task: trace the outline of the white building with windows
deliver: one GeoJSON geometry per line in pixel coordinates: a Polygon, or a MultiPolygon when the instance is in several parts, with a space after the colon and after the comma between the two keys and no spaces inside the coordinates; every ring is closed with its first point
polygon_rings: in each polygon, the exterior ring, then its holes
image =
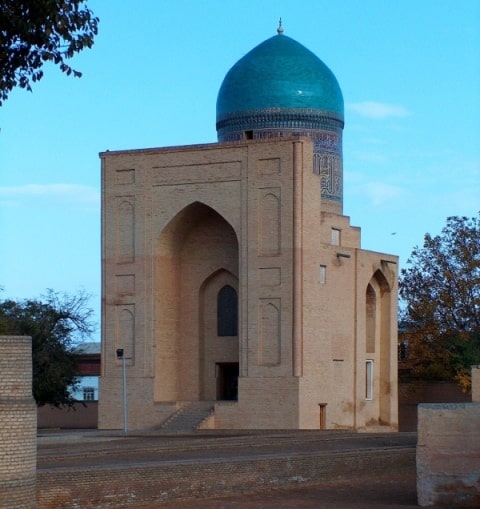
{"type": "Polygon", "coordinates": [[[77,377],[78,383],[74,390],[72,390],[72,396],[78,401],[98,401],[99,397],[100,360],[101,344],[97,342],[86,342],[79,345],[73,350],[78,359],[78,373],[77,377]]]}

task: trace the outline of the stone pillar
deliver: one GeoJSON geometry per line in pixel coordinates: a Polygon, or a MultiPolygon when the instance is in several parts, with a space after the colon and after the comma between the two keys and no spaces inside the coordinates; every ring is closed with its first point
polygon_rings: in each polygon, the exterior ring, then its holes
{"type": "Polygon", "coordinates": [[[11,509],[32,509],[36,507],[36,407],[32,394],[32,365],[31,338],[23,336],[0,336],[0,507],[11,509]]]}
{"type": "Polygon", "coordinates": [[[473,365],[472,368],[471,376],[472,382],[472,402],[475,402],[480,403],[480,365],[473,365]]]}

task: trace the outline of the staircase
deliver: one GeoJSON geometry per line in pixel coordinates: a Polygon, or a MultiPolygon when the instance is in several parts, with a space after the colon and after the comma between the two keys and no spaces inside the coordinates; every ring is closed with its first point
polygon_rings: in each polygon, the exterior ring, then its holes
{"type": "Polygon", "coordinates": [[[186,403],[168,418],[159,428],[166,431],[181,432],[189,432],[195,430],[208,417],[214,412],[214,402],[210,401],[199,401],[195,402],[190,402],[186,403]]]}

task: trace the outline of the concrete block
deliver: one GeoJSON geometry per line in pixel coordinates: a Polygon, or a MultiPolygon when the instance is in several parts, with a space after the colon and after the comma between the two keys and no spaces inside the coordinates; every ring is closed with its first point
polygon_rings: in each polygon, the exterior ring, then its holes
{"type": "Polygon", "coordinates": [[[480,507],[480,404],[474,403],[447,403],[443,404],[420,404],[418,410],[417,478],[418,502],[420,506],[469,507],[480,507]]]}

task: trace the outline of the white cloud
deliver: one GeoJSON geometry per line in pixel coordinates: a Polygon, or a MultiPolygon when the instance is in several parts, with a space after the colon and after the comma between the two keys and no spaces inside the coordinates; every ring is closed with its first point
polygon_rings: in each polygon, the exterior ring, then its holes
{"type": "Polygon", "coordinates": [[[363,187],[367,196],[369,197],[371,201],[373,206],[377,206],[382,205],[385,203],[391,203],[399,200],[403,197],[405,193],[403,189],[399,187],[379,182],[368,182],[363,187]]]}
{"type": "Polygon", "coordinates": [[[399,105],[369,101],[365,101],[363,102],[347,104],[347,109],[355,112],[364,117],[376,119],[383,119],[393,117],[399,118],[409,116],[411,113],[403,106],[399,105]]]}
{"type": "Polygon", "coordinates": [[[355,157],[360,161],[383,164],[383,163],[387,162],[387,159],[385,155],[377,152],[369,151],[370,152],[364,151],[356,151],[358,152],[354,152],[355,157]]]}
{"type": "Polygon", "coordinates": [[[20,186],[0,186],[0,200],[3,205],[20,205],[24,206],[29,204],[41,202],[48,202],[53,205],[67,204],[77,206],[98,207],[100,203],[100,193],[97,188],[81,185],[56,183],[58,184],[28,184],[20,186]]]}

